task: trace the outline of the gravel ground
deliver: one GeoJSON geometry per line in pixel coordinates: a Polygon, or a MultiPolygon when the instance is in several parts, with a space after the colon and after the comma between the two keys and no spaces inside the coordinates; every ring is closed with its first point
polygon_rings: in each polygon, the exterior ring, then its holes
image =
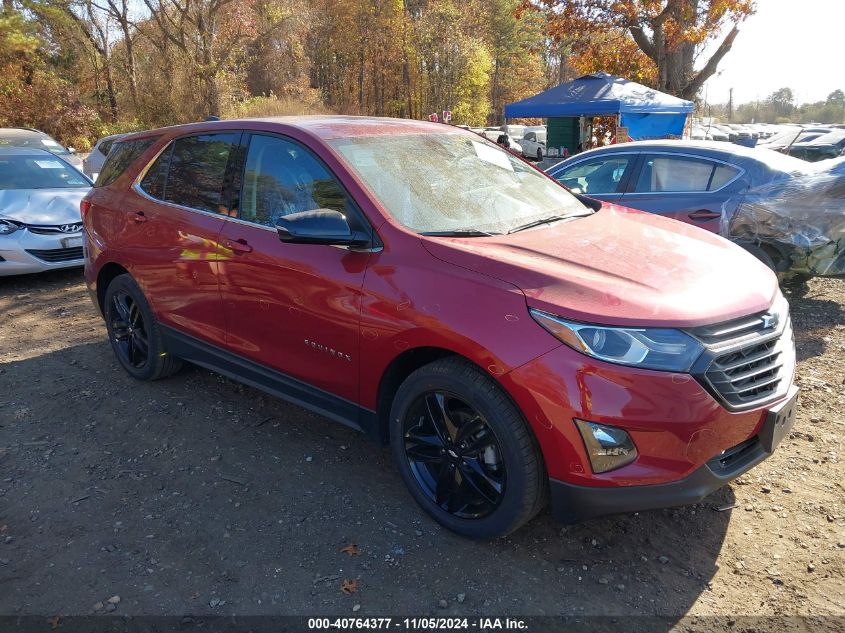
{"type": "Polygon", "coordinates": [[[813,280],[804,296],[792,296],[799,355],[800,410],[794,431],[772,458],[697,506],[602,519],[566,528],[543,515],[510,538],[484,543],[467,541],[441,529],[422,513],[404,490],[385,449],[332,422],[201,369],[189,367],[170,380],[149,384],[135,382],[119,369],[106,340],[104,325],[89,301],[79,270],[19,278],[0,278],[0,615],[112,613],[120,615],[216,614],[469,615],[798,615],[845,616],[845,490],[843,483],[845,280],[813,280]]]}

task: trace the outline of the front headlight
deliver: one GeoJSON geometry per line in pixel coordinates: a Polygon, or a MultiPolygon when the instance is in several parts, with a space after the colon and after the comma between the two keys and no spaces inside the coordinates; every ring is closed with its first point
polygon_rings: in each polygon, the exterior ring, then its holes
{"type": "Polygon", "coordinates": [[[612,327],[569,321],[542,311],[530,309],[531,316],[544,328],[564,343],[580,352],[604,361],[643,368],[677,372],[688,372],[704,350],[703,344],[680,330],[665,328],[632,328],[612,327]]]}
{"type": "Polygon", "coordinates": [[[20,228],[17,224],[8,220],[0,219],[0,235],[8,235],[15,232],[20,228]]]}

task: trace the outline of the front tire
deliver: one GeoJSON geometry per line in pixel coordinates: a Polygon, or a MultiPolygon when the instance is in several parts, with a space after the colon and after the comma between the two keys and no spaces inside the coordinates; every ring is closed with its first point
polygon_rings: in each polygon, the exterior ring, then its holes
{"type": "Polygon", "coordinates": [[[547,478],[539,448],[521,414],[499,386],[488,376],[469,362],[458,358],[444,358],[414,371],[399,388],[392,404],[390,422],[391,447],[402,478],[415,500],[429,515],[446,528],[470,538],[485,539],[500,537],[513,532],[534,517],[546,502],[547,478]]]}
{"type": "Polygon", "coordinates": [[[124,274],[113,278],[106,291],[103,310],[110,342],[114,353],[123,368],[134,378],[147,381],[156,380],[174,374],[181,366],[181,361],[167,352],[159,328],[152,311],[140,287],[130,275],[124,274]]]}
{"type": "Polygon", "coordinates": [[[543,159],[542,149],[538,148],[536,157],[538,162],[542,161],[543,159]]]}

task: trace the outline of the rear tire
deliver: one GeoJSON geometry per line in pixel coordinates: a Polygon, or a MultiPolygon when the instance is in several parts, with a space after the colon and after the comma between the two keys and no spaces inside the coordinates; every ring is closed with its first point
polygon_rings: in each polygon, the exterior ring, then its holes
{"type": "Polygon", "coordinates": [[[182,361],[167,352],[161,333],[150,306],[141,289],[130,275],[124,273],[114,278],[108,286],[105,294],[103,310],[110,342],[116,357],[125,370],[133,377],[139,380],[151,381],[170,376],[181,368],[182,361]]]}
{"type": "Polygon", "coordinates": [[[543,160],[542,150],[538,148],[536,157],[538,162],[543,160]]]}
{"type": "Polygon", "coordinates": [[[541,454],[535,439],[519,411],[502,390],[489,376],[467,361],[456,358],[445,358],[426,365],[412,373],[398,389],[391,408],[390,421],[391,448],[402,478],[415,500],[429,515],[446,528],[470,538],[487,539],[504,536],[518,529],[536,515],[545,506],[548,482],[541,454]]]}

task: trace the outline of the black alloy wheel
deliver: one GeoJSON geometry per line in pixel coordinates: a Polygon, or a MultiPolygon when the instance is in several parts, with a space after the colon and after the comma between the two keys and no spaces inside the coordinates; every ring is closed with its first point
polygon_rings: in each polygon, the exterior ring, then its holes
{"type": "Polygon", "coordinates": [[[495,434],[483,416],[457,394],[436,390],[421,395],[412,405],[406,418],[404,437],[405,454],[417,483],[430,500],[450,514],[463,519],[478,519],[489,515],[499,507],[504,496],[507,477],[501,449],[495,434]]]}
{"type": "Polygon", "coordinates": [[[422,366],[410,373],[398,388],[391,404],[389,434],[392,451],[400,474],[410,494],[423,510],[444,527],[469,538],[490,539],[507,535],[531,520],[545,505],[548,491],[548,478],[539,445],[522,413],[496,380],[470,361],[456,356],[446,356],[422,366]]]}
{"type": "Polygon", "coordinates": [[[112,295],[109,313],[111,334],[114,342],[114,348],[123,363],[142,371],[149,361],[149,337],[141,309],[132,297],[126,292],[121,290],[112,295]]]}
{"type": "Polygon", "coordinates": [[[130,275],[124,273],[114,278],[107,287],[103,302],[103,313],[110,341],[114,352],[122,367],[133,377],[140,380],[155,380],[169,376],[178,371],[182,363],[180,359],[169,353],[154,314],[140,287],[130,275]]]}

